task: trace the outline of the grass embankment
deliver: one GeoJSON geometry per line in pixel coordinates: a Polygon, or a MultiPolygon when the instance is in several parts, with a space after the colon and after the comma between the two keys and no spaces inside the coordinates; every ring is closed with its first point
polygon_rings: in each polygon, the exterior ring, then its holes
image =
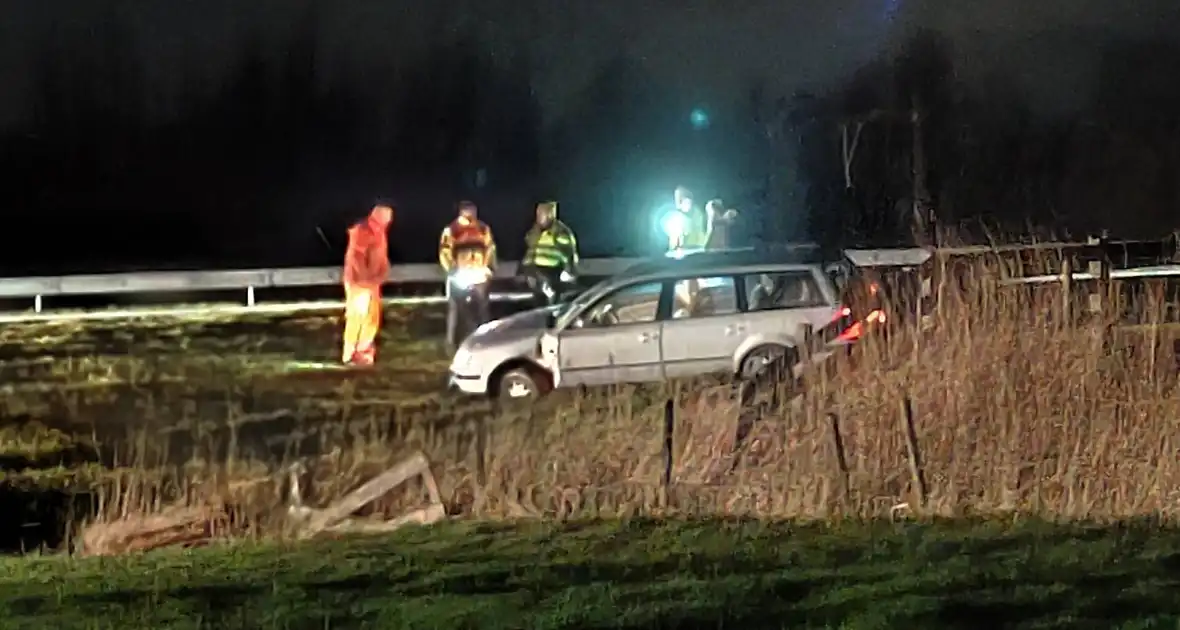
{"type": "Polygon", "coordinates": [[[158,488],[198,485],[216,477],[223,484],[239,478],[257,478],[259,467],[274,469],[290,458],[319,454],[348,441],[357,424],[418,418],[443,405],[441,372],[447,363],[438,334],[442,327],[438,309],[397,309],[388,310],[381,340],[381,362],[377,369],[360,372],[338,369],[340,314],[267,314],[164,317],[105,321],[20,323],[0,326],[0,507],[14,517],[0,525],[0,550],[59,545],[74,519],[83,519],[98,501],[119,493],[159,498],[158,488]]]}
{"type": "MultiPolygon", "coordinates": [[[[125,501],[128,512],[159,510],[160,501],[224,501],[255,523],[283,508],[286,501],[273,475],[296,458],[313,470],[305,493],[308,505],[323,507],[418,449],[428,457],[450,511],[477,518],[609,517],[652,513],[665,508],[697,516],[724,514],[780,518],[877,517],[904,503],[916,512],[946,516],[1017,512],[1067,519],[1117,519],[1153,515],[1180,521],[1180,458],[1176,458],[1180,397],[1173,365],[1144,334],[1115,351],[1092,342],[1094,329],[1062,321],[1059,296],[996,289],[993,270],[975,268],[962,291],[941,290],[933,328],[919,338],[903,328],[885,344],[862,344],[856,366],[839,365],[829,374],[813,375],[800,407],[762,396],[755,405],[741,404],[733,387],[683,383],[651,387],[611,387],[553,397],[524,414],[496,414],[486,406],[459,404],[439,395],[441,354],[405,352],[437,330],[413,318],[387,326],[381,368],[371,375],[246,378],[239,372],[193,372],[192,360],[200,348],[223,348],[233,336],[189,331],[187,352],[168,351],[158,374],[182,373],[184,386],[150,381],[105,392],[111,400],[63,398],[38,416],[84,426],[103,423],[119,430],[95,441],[103,457],[117,450],[120,465],[142,481],[114,488],[107,504],[125,501]],[[414,378],[433,393],[430,404],[409,403],[399,384],[414,378]],[[665,402],[673,401],[671,448],[667,449],[665,402]],[[671,473],[666,502],[661,500],[665,473],[671,473]],[[739,440],[739,426],[753,428],[739,440]],[[164,467],[170,479],[153,476],[164,467]],[[912,445],[905,421],[913,423],[912,445]]],[[[339,326],[295,320],[258,325],[245,337],[264,348],[251,362],[272,352],[306,357],[334,353],[339,326]]],[[[392,516],[421,499],[419,488],[411,484],[381,512],[392,516]]],[[[1129,304],[1149,324],[1167,312],[1162,301],[1129,304]]],[[[130,328],[124,332],[146,342],[161,333],[130,328]]],[[[27,395],[17,399],[30,408],[45,397],[27,395]]]]}
{"type": "Polygon", "coordinates": [[[502,524],[451,524],[386,536],[315,542],[295,546],[249,545],[78,562],[64,557],[0,561],[0,617],[5,628],[151,628],[155,629],[208,628],[719,628],[1126,628],[1175,627],[1180,621],[1180,532],[1139,525],[1095,527],[983,523],[797,525],[716,521],[645,521],[502,524]]]}

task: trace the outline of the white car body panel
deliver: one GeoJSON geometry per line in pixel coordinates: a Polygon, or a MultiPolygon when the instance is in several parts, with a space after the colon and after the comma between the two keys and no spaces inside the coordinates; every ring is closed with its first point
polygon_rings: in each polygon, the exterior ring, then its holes
{"type": "MultiPolygon", "coordinates": [[[[745,357],[752,349],[769,344],[790,348],[798,346],[809,329],[815,333],[834,320],[842,308],[830,269],[818,262],[759,262],[753,252],[746,252],[738,263],[725,263],[731,254],[720,252],[684,256],[685,269],[677,269],[678,261],[645,263],[652,271],[640,267],[595,285],[566,305],[533,310],[487,324],[464,341],[451,364],[451,383],[470,394],[494,394],[494,376],[507,365],[527,361],[549,374],[553,388],[654,381],[712,373],[737,373],[745,357]],[[678,319],[676,287],[686,278],[697,279],[697,296],[706,295],[706,313],[678,319]],[[759,296],[762,310],[752,310],[750,290],[764,280],[777,287],[801,286],[803,297],[766,305],[766,294],[759,296]],[[747,295],[739,297],[734,291],[741,285],[747,295]],[[714,258],[722,262],[715,266],[706,264],[714,258]],[[786,303],[807,304],[797,308],[786,303]]],[[[775,289],[773,300],[785,300],[783,290],[775,289]]]]}

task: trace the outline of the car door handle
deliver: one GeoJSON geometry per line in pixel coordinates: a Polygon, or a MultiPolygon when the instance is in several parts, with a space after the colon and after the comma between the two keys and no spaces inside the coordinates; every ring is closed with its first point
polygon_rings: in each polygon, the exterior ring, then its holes
{"type": "Polygon", "coordinates": [[[657,333],[640,333],[638,337],[640,343],[647,343],[654,340],[659,339],[660,335],[657,333]]]}
{"type": "Polygon", "coordinates": [[[730,325],[725,328],[725,335],[731,335],[744,333],[746,329],[745,326],[739,325],[730,325]]]}

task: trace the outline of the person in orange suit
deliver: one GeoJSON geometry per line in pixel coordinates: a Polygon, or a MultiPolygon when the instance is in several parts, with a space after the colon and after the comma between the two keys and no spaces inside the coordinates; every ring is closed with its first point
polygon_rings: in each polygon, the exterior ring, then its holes
{"type": "Polygon", "coordinates": [[[394,211],[390,204],[378,203],[366,218],[348,229],[349,242],[344,264],[343,277],[345,293],[345,324],[342,359],[345,364],[364,366],[373,365],[376,357],[376,338],[380,327],[382,310],[381,301],[381,287],[387,279],[390,269],[387,232],[393,219],[394,211]]]}

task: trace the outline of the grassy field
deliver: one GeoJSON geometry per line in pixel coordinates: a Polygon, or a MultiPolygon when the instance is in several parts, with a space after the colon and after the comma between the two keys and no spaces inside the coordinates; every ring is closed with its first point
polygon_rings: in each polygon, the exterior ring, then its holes
{"type": "MultiPolygon", "coordinates": [[[[1165,304],[1139,304],[1141,330],[1106,341],[1104,321],[1081,325],[1053,316],[1061,301],[1051,294],[998,291],[982,280],[941,296],[930,331],[905,330],[858,347],[855,359],[809,375],[799,398],[782,383],[745,391],[719,380],[563,393],[526,410],[505,411],[442,394],[441,312],[390,311],[378,370],[361,374],[304,365],[335,360],[339,322],[335,316],[9,326],[0,331],[0,510],[0,537],[10,550],[68,543],[80,519],[117,524],[124,515],[158,515],[178,505],[221,509],[218,535],[236,546],[140,558],[12,560],[5,565],[4,618],[75,627],[351,627],[488,625],[506,627],[719,627],[980,627],[1020,620],[1030,627],[1175,627],[1168,597],[1180,536],[1173,528],[1180,513],[1180,390],[1173,358],[1155,321],[1165,304]],[[426,455],[448,515],[467,522],[428,532],[291,546],[285,468],[294,461],[304,464],[303,496],[309,506],[325,507],[414,452],[426,455]],[[1106,524],[1103,528],[1011,524],[1015,517],[1106,524]],[[681,518],[761,518],[740,528],[686,523],[681,518]],[[783,520],[861,522],[829,529],[768,524],[783,520]],[[955,524],[914,525],[952,516],[955,524]]],[[[423,505],[424,485],[409,482],[359,515],[391,518],[423,505]]]]}
{"type": "Polygon", "coordinates": [[[245,545],[114,559],[73,560],[62,557],[0,561],[0,614],[5,628],[262,628],[721,628],[1143,628],[1175,628],[1180,621],[1180,533],[1143,524],[1111,527],[973,522],[795,525],[748,521],[633,521],[628,522],[464,523],[406,530],[391,536],[315,542],[295,546],[245,545]]]}

